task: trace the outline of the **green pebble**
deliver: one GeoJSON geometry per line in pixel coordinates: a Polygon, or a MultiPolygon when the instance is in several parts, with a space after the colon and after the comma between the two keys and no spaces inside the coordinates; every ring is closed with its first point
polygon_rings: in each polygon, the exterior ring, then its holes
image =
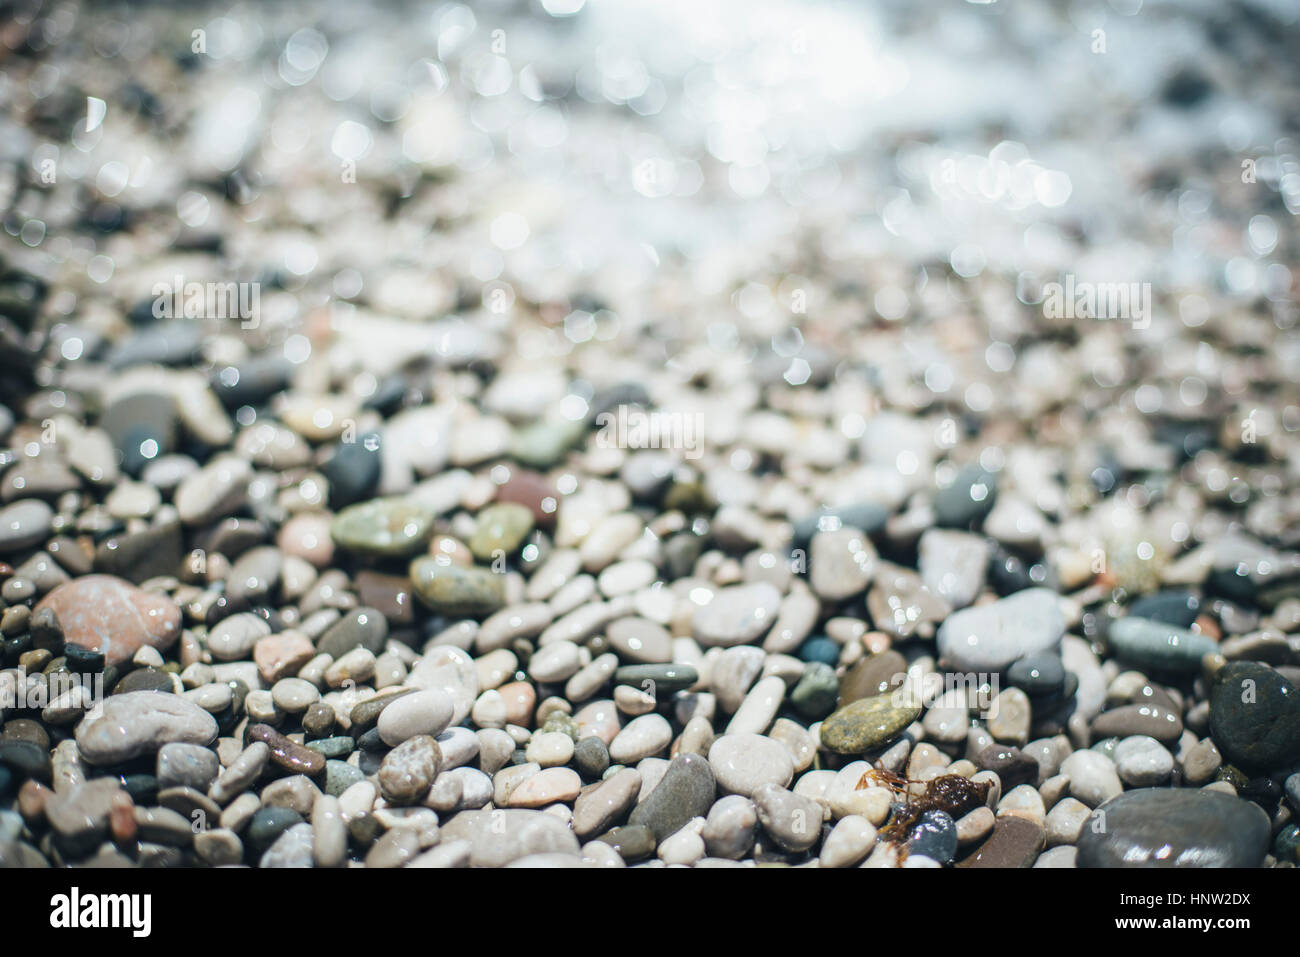
{"type": "Polygon", "coordinates": [[[504,577],[484,568],[466,568],[440,564],[432,555],[416,559],[410,566],[410,576],[417,597],[432,610],[450,617],[483,618],[500,609],[505,603],[504,577]]]}
{"type": "Polygon", "coordinates": [[[518,503],[506,502],[488,506],[478,513],[475,529],[468,543],[471,552],[478,561],[486,563],[492,561],[500,555],[513,555],[534,527],[533,514],[528,508],[518,503]]]}
{"type": "Polygon", "coordinates": [[[895,701],[895,695],[891,693],[858,700],[838,710],[824,721],[821,727],[821,744],[824,749],[839,754],[858,754],[887,745],[899,736],[909,725],[920,717],[921,709],[919,705],[908,701],[895,701]]]}
{"type": "Polygon", "coordinates": [[[435,516],[431,510],[416,502],[398,497],[377,499],[349,506],[338,513],[331,525],[331,537],[339,547],[349,551],[376,556],[398,557],[409,556],[419,552],[431,535],[435,516]]]}
{"type": "Polygon", "coordinates": [[[805,666],[802,676],[791,693],[791,704],[798,713],[809,720],[820,720],[833,712],[837,701],[839,684],[834,668],[822,662],[811,662],[805,666]]]}

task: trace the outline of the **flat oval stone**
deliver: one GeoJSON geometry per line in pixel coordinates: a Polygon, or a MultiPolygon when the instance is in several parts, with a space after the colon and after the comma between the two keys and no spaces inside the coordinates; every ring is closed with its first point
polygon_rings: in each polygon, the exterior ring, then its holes
{"type": "Polygon", "coordinates": [[[1129,663],[1144,670],[1188,673],[1199,671],[1204,655],[1216,653],[1218,645],[1206,635],[1158,621],[1130,616],[1112,622],[1106,639],[1111,653],[1129,663]]]}
{"type": "Polygon", "coordinates": [[[287,737],[265,724],[255,724],[246,731],[246,742],[251,743],[257,741],[263,741],[269,748],[271,761],[290,774],[299,774],[313,777],[325,771],[326,756],[318,751],[300,744],[287,737]]]}
{"type": "Polygon", "coordinates": [[[643,618],[629,617],[616,620],[607,626],[606,635],[614,649],[623,660],[640,663],[668,663],[672,656],[672,638],[668,630],[656,623],[643,618]]]}
{"type": "Polygon", "coordinates": [[[1183,734],[1183,722],[1177,713],[1153,704],[1131,704],[1112,709],[1097,716],[1091,724],[1095,740],[1110,737],[1148,736],[1166,744],[1176,742],[1183,734]]]}
{"type": "Polygon", "coordinates": [[[631,764],[659,753],[672,741],[672,730],[667,720],[658,714],[647,714],[631,720],[618,734],[609,745],[610,757],[614,762],[622,764],[631,764]]]}
{"type": "Polygon", "coordinates": [[[842,754],[859,754],[885,745],[900,735],[909,725],[920,717],[921,709],[919,705],[895,700],[895,693],[861,699],[845,706],[824,720],[821,729],[821,744],[824,749],[842,754]]]}
{"type": "Polygon", "coordinates": [[[949,616],[937,632],[937,648],[941,659],[955,670],[982,673],[1002,672],[1017,659],[1057,648],[1066,629],[1058,595],[1047,588],[1030,588],[989,604],[965,608],[949,616]]]}
{"type": "Polygon", "coordinates": [[[723,734],[716,739],[709,751],[708,760],[716,782],[724,791],[749,797],[759,788],[767,784],[775,784],[784,787],[790,785],[794,772],[793,758],[788,748],[780,742],[754,733],[723,734]]]}
{"type": "Polygon", "coordinates": [[[839,684],[838,703],[841,707],[861,699],[878,696],[901,686],[907,673],[907,661],[901,654],[891,649],[862,659],[846,672],[839,684]]]}
{"type": "Polygon", "coordinates": [[[88,763],[99,765],[117,764],[156,750],[166,743],[178,742],[207,746],[218,736],[217,721],[199,706],[175,695],[145,691],[110,696],[88,714],[76,729],[75,736],[79,751],[88,763]]]}
{"type": "Polygon", "coordinates": [[[22,552],[44,541],[51,531],[54,513],[48,504],[38,499],[21,499],[0,509],[0,553],[5,555],[22,552]]]}
{"type": "Polygon", "coordinates": [[[1271,828],[1266,813],[1256,805],[1225,793],[1201,789],[1142,788],[1118,795],[1095,810],[1083,828],[1078,839],[1077,867],[1171,868],[1260,867],[1268,848],[1271,828]]]}
{"type": "Polygon", "coordinates": [[[629,824],[647,826],[654,834],[657,842],[661,842],[679,830],[693,818],[706,816],[713,803],[716,791],[714,776],[707,760],[698,754],[682,754],[673,759],[660,782],[643,802],[639,804],[630,817],[629,824]]]}
{"type": "Polygon", "coordinates": [[[410,556],[419,552],[432,533],[434,512],[417,501],[403,498],[382,498],[349,506],[338,513],[331,525],[330,532],[335,545],[350,551],[368,555],[398,557],[410,556]]]}
{"type": "Polygon", "coordinates": [[[1256,662],[1230,662],[1217,672],[1210,693],[1210,734],[1219,751],[1232,763],[1248,768],[1271,770],[1288,766],[1300,759],[1300,690],[1276,670],[1256,662]]]}
{"type": "Polygon", "coordinates": [[[652,694],[657,697],[666,696],[691,687],[699,681],[699,675],[695,668],[682,664],[648,664],[623,666],[614,671],[614,681],[618,684],[628,685],[652,694]]]}
{"type": "Polygon", "coordinates": [[[416,559],[410,566],[410,575],[417,597],[434,611],[449,617],[483,618],[499,610],[505,603],[504,576],[482,568],[467,568],[441,564],[432,555],[416,559]]]}
{"type": "Polygon", "coordinates": [[[164,652],[175,643],[181,633],[181,611],[169,598],[142,590],[121,579],[106,575],[89,575],[74,579],[57,587],[36,605],[34,615],[49,608],[57,618],[66,642],[104,654],[107,665],[119,665],[131,659],[141,647],[148,646],[164,652]]]}
{"type": "Polygon", "coordinates": [[[475,530],[468,543],[470,551],[478,561],[485,563],[491,562],[500,554],[506,556],[514,554],[534,527],[533,513],[523,505],[511,502],[501,502],[482,509],[476,517],[475,530]]]}
{"type": "Polygon", "coordinates": [[[383,741],[393,748],[416,735],[428,735],[436,737],[446,730],[454,715],[454,704],[450,696],[441,690],[431,689],[404,696],[392,703],[380,713],[377,723],[377,728],[383,741]]]}
{"type": "Polygon", "coordinates": [[[388,634],[387,620],[379,610],[371,607],[360,607],[347,612],[324,632],[318,643],[317,650],[337,660],[356,648],[363,648],[377,655],[383,650],[388,634]]]}
{"type": "Polygon", "coordinates": [[[634,769],[624,767],[596,786],[580,794],[574,803],[573,828],[578,837],[585,840],[592,835],[603,832],[622,818],[636,801],[642,787],[642,776],[634,769]]]}
{"type": "Polygon", "coordinates": [[[765,582],[729,586],[718,590],[710,602],[695,612],[692,621],[693,636],[703,645],[728,647],[733,645],[753,643],[770,629],[780,608],[781,595],[773,585],[765,582]]]}

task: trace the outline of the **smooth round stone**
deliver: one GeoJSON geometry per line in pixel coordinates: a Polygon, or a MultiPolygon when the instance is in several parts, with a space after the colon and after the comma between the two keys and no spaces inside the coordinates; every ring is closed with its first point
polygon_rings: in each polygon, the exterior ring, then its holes
{"type": "Polygon", "coordinates": [[[635,769],[623,768],[614,772],[600,784],[581,793],[576,800],[572,822],[574,833],[584,840],[593,835],[603,831],[622,819],[635,802],[642,788],[643,782],[641,776],[635,769]]]}
{"type": "Polygon", "coordinates": [[[534,527],[534,518],[532,512],[520,503],[503,502],[487,506],[477,514],[475,530],[468,543],[470,551],[479,562],[488,563],[500,555],[509,556],[514,554],[534,527]]]}
{"type": "Polygon", "coordinates": [[[607,745],[597,736],[588,736],[580,739],[574,747],[573,758],[573,765],[585,779],[593,780],[601,778],[610,765],[610,760],[607,745]]]}
{"type": "Polygon", "coordinates": [[[98,765],[119,764],[145,753],[154,752],[165,744],[176,742],[206,746],[216,739],[218,731],[216,720],[199,706],[175,695],[146,691],[139,691],[110,696],[89,713],[77,727],[75,734],[78,750],[88,763],[98,765]]]}
{"type": "Polygon", "coordinates": [[[289,829],[304,823],[302,815],[288,807],[265,807],[256,811],[250,819],[244,832],[245,842],[256,852],[260,854],[270,847],[289,829]]]}
{"type": "Polygon", "coordinates": [[[831,602],[846,600],[864,591],[870,583],[877,560],[877,553],[869,538],[860,529],[846,527],[835,530],[818,532],[811,540],[808,557],[809,585],[818,597],[831,602]]]}
{"type": "Polygon", "coordinates": [[[1134,787],[1151,787],[1167,781],[1173,770],[1174,762],[1172,754],[1156,739],[1143,735],[1134,735],[1119,742],[1115,749],[1114,758],[1118,773],[1122,781],[1134,787]]]}
{"type": "Polygon", "coordinates": [[[331,525],[331,536],[335,544],[347,550],[368,555],[398,557],[414,555],[420,551],[431,534],[435,513],[417,501],[401,498],[382,498],[349,506],[338,513],[331,525]]]}
{"type": "Polygon", "coordinates": [[[624,660],[639,663],[666,663],[672,660],[672,638],[668,630],[656,623],[642,618],[630,617],[616,620],[607,626],[606,635],[615,652],[624,660]]]}
{"type": "Polygon", "coordinates": [[[1139,618],[1130,615],[1111,624],[1106,638],[1111,654],[1136,667],[1147,671],[1192,673],[1200,670],[1202,658],[1219,650],[1217,644],[1206,635],[1155,620],[1139,618]]]}
{"type": "Polygon", "coordinates": [[[1095,810],[1078,838],[1078,867],[1107,867],[1152,868],[1183,867],[1260,867],[1268,848],[1271,830],[1267,816],[1258,806],[1228,794],[1204,789],[1145,788],[1122,793],[1095,810]]]}
{"type": "Polygon", "coordinates": [[[656,842],[654,834],[648,827],[635,825],[627,825],[613,828],[595,839],[609,845],[627,862],[631,862],[643,859],[651,855],[655,851],[656,842]]]}
{"type": "Polygon", "coordinates": [[[817,801],[774,784],[765,784],[754,791],[751,797],[763,828],[781,849],[791,853],[802,853],[812,848],[820,838],[823,813],[822,805],[817,801]]]}
{"type": "Polygon", "coordinates": [[[1216,673],[1210,693],[1210,733],[1219,750],[1230,763],[1244,767],[1268,770],[1283,768],[1300,760],[1300,689],[1276,670],[1256,662],[1229,662],[1216,673]]]}
{"type": "Polygon", "coordinates": [[[577,672],[582,666],[581,650],[572,642],[561,640],[544,646],[534,653],[528,664],[529,673],[537,682],[548,683],[564,681],[577,672]]]}
{"type": "Polygon", "coordinates": [[[536,763],[545,769],[563,766],[568,763],[575,753],[575,742],[571,736],[562,732],[538,732],[533,734],[526,748],[526,759],[530,762],[536,763]]]}
{"type": "Polygon", "coordinates": [[[1172,590],[1139,597],[1128,606],[1128,616],[1147,619],[1172,625],[1182,629],[1190,628],[1202,611],[1201,598],[1189,591],[1172,590]]]}
{"type": "Polygon", "coordinates": [[[632,720],[620,731],[610,744],[609,749],[611,760],[620,764],[632,764],[657,754],[669,745],[672,739],[672,727],[665,718],[657,714],[647,714],[632,720]]]}
{"type": "Polygon", "coordinates": [[[758,681],[749,692],[727,726],[727,732],[745,732],[764,733],[771,725],[785,697],[786,691],[786,681],[778,675],[771,675],[758,681]]]}
{"type": "Polygon", "coordinates": [[[804,662],[825,664],[833,667],[838,663],[841,651],[840,645],[832,639],[825,637],[812,637],[803,642],[796,651],[796,656],[804,662]]]}
{"type": "Polygon", "coordinates": [[[990,770],[997,774],[1004,790],[1010,790],[1022,784],[1036,784],[1040,775],[1040,765],[1035,758],[1013,746],[998,744],[988,744],[975,755],[975,764],[982,770],[990,770]]]}
{"type": "Polygon", "coordinates": [[[998,484],[997,475],[976,465],[968,465],[961,469],[952,483],[935,494],[932,504],[937,525],[949,528],[964,528],[985,517],[991,510],[996,500],[998,484]]]}
{"type": "Polygon", "coordinates": [[[289,714],[298,714],[305,711],[312,704],[320,699],[320,691],[313,685],[301,678],[285,678],[277,682],[271,689],[272,699],[277,709],[289,714]]]}
{"type": "Polygon", "coordinates": [[[1069,755],[1062,763],[1060,772],[1068,777],[1070,782],[1070,795],[1088,805],[1095,807],[1120,794],[1123,789],[1113,759],[1095,750],[1078,750],[1069,755]]]}
{"type": "Polygon", "coordinates": [[[252,468],[248,462],[235,456],[226,455],[218,458],[185,478],[177,489],[174,500],[181,521],[190,526],[205,526],[224,516],[232,513],[245,500],[249,483],[253,476],[252,468]]]}
{"type": "Polygon", "coordinates": [[[857,700],[841,708],[823,721],[820,734],[822,748],[840,754],[859,754],[884,746],[896,738],[921,715],[921,706],[905,701],[896,701],[894,693],[857,700]]]}
{"type": "Polygon", "coordinates": [[[358,502],[372,495],[380,480],[382,468],[382,437],[375,433],[358,436],[356,442],[338,444],[328,459],[321,464],[320,471],[329,484],[329,505],[335,509],[340,509],[358,502]]]}
{"type": "Polygon", "coordinates": [[[775,587],[765,582],[728,586],[717,590],[711,602],[695,611],[692,621],[693,636],[705,647],[716,646],[729,647],[735,645],[753,643],[770,629],[780,608],[781,595],[775,587]]]}
{"type": "Polygon", "coordinates": [[[1141,735],[1148,736],[1166,744],[1176,743],[1183,733],[1183,722],[1177,713],[1153,704],[1131,704],[1108,710],[1093,719],[1091,726],[1095,739],[1141,735]]]}
{"type": "Polygon", "coordinates": [[[51,532],[54,513],[48,504],[38,499],[21,499],[0,509],[0,554],[8,555],[25,551],[45,541],[51,532]]]}
{"type": "Polygon", "coordinates": [[[277,547],[286,555],[303,559],[317,569],[328,567],[333,560],[334,544],[330,531],[331,519],[327,514],[311,512],[292,516],[281,527],[276,539],[277,547]]]}
{"type": "Polygon", "coordinates": [[[937,649],[942,660],[955,670],[982,673],[1003,672],[1019,658],[1056,649],[1066,628],[1058,594],[1044,587],[1024,590],[990,604],[965,608],[950,615],[939,629],[937,635],[937,649]]]}
{"type": "Polygon", "coordinates": [[[505,603],[505,577],[483,568],[467,568],[442,564],[434,556],[424,556],[413,561],[410,567],[410,575],[417,597],[434,611],[449,617],[484,618],[499,610],[505,603]]]}
{"type": "Polygon", "coordinates": [[[329,655],[337,661],[356,648],[363,648],[376,655],[382,652],[388,635],[388,625],[385,616],[377,609],[370,607],[360,607],[346,612],[332,625],[323,634],[317,644],[317,652],[329,655]]]}
{"type": "Polygon", "coordinates": [[[822,867],[835,868],[851,867],[864,859],[874,846],[877,839],[877,830],[867,819],[859,815],[847,815],[839,820],[827,836],[821,849],[819,861],[822,867]]]}
{"type": "Polygon", "coordinates": [[[271,761],[280,768],[292,775],[300,775],[314,777],[324,771],[327,758],[324,754],[300,744],[265,724],[249,727],[244,738],[249,743],[260,741],[268,746],[271,761]]]}
{"type": "Polygon", "coordinates": [[[934,528],[923,533],[919,543],[919,570],[923,584],[931,593],[946,602],[954,609],[966,607],[976,598],[984,585],[988,568],[990,550],[988,541],[980,535],[934,528]]]}
{"type": "Polygon", "coordinates": [[[816,661],[808,664],[798,682],[790,694],[790,701],[795,711],[808,720],[819,720],[825,717],[835,709],[838,694],[839,682],[832,665],[816,661]]]}
{"type": "Polygon", "coordinates": [[[403,742],[385,756],[380,766],[377,777],[380,790],[385,800],[394,805],[409,805],[415,803],[427,792],[438,772],[441,761],[441,752],[436,740],[428,735],[418,735],[403,742]]]}
{"type": "Polygon", "coordinates": [[[376,727],[382,740],[392,748],[418,735],[438,736],[450,725],[454,714],[454,704],[449,695],[437,688],[402,696],[383,709],[379,716],[376,727]]]}
{"type": "Polygon", "coordinates": [[[66,642],[103,654],[108,665],[119,665],[131,659],[141,647],[149,646],[164,652],[174,644],[181,633],[181,611],[168,597],[144,591],[119,578],[106,575],[88,575],[67,582],[57,587],[35,606],[34,616],[48,609],[56,616],[66,642]]]}
{"type": "Polygon", "coordinates": [[[262,601],[279,586],[283,565],[283,556],[278,549],[271,546],[260,546],[252,549],[240,556],[232,568],[228,577],[226,595],[232,602],[245,607],[262,601]]]}
{"type": "Polygon", "coordinates": [[[1058,656],[1047,654],[1025,656],[1012,664],[1007,673],[1008,683],[1013,687],[1019,688],[1032,698],[1044,698],[1059,694],[1065,686],[1065,668],[1058,656]]]}
{"type": "Polygon", "coordinates": [[[878,696],[898,688],[904,681],[908,668],[906,660],[902,655],[891,649],[862,659],[853,665],[845,674],[839,684],[838,704],[842,707],[860,699],[878,696]]]}
{"type": "Polygon", "coordinates": [[[765,784],[774,784],[786,788],[793,778],[794,770],[793,758],[788,748],[780,742],[754,733],[723,734],[715,740],[708,754],[709,764],[719,788],[723,791],[748,797],[765,784]]]}
{"type": "Polygon", "coordinates": [[[336,797],[340,796],[352,786],[357,783],[365,780],[365,774],[360,768],[341,760],[331,759],[326,761],[325,784],[324,789],[326,794],[336,797]]]}
{"type": "Polygon", "coordinates": [[[695,668],[681,664],[649,664],[624,666],[617,669],[614,674],[614,681],[618,684],[628,685],[651,694],[660,700],[676,692],[688,689],[699,681],[699,675],[695,668]]]}
{"type": "Polygon", "coordinates": [[[707,852],[715,858],[737,861],[748,853],[754,844],[758,822],[757,811],[753,803],[748,797],[737,794],[732,794],[720,798],[709,811],[701,836],[705,842],[707,852]]]}
{"type": "Polygon", "coordinates": [[[682,754],[673,759],[657,785],[632,813],[628,823],[647,826],[654,834],[657,842],[663,841],[686,825],[691,819],[707,815],[714,801],[716,790],[713,774],[706,758],[696,754],[682,754]]]}
{"type": "Polygon", "coordinates": [[[569,802],[577,799],[582,787],[581,779],[576,771],[566,767],[550,767],[539,771],[522,782],[511,792],[508,803],[509,807],[540,808],[559,802],[569,802]]]}
{"type": "Polygon", "coordinates": [[[943,864],[951,863],[956,855],[958,844],[957,827],[951,816],[942,810],[933,810],[924,812],[909,832],[906,844],[909,855],[922,855],[943,864]]]}
{"type": "Polygon", "coordinates": [[[244,612],[226,617],[214,626],[208,634],[207,647],[213,658],[219,661],[234,661],[245,660],[252,657],[258,641],[271,634],[271,627],[266,620],[250,612],[244,612]]]}

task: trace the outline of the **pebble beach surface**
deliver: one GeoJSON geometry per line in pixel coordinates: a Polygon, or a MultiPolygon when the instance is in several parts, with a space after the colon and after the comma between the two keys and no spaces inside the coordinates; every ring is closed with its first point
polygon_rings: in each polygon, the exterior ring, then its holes
{"type": "Polygon", "coordinates": [[[1292,291],[1300,181],[1287,79],[1297,19],[1264,2],[1223,23],[1209,4],[1102,12],[1109,48],[1096,52],[1093,22],[968,4],[925,34],[899,3],[863,10],[764,3],[674,18],[675,4],[558,3],[323,6],[320,11],[144,8],[127,23],[73,4],[8,23],[0,33],[5,247],[0,289],[0,867],[1293,867],[1300,863],[1300,359],[1292,291]],[[1050,281],[1149,282],[1155,303],[1147,315],[1063,317],[1047,306],[1050,281]],[[187,284],[247,284],[256,302],[228,298],[188,309],[187,284]],[[967,83],[970,58],[998,67],[967,83]]]}

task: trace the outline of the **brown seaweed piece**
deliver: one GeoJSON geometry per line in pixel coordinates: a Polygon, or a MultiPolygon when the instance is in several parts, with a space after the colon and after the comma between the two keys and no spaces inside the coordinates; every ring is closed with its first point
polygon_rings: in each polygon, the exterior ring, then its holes
{"type": "MultiPolygon", "coordinates": [[[[905,799],[901,807],[896,809],[888,822],[879,832],[881,837],[901,846],[905,844],[909,832],[924,813],[934,810],[944,810],[954,821],[986,803],[990,786],[989,782],[975,782],[960,775],[950,774],[934,778],[925,784],[925,791],[918,797],[905,799]]],[[[854,790],[875,786],[886,787],[898,794],[904,794],[910,784],[917,783],[901,775],[882,769],[870,769],[862,775],[854,790]]]]}

